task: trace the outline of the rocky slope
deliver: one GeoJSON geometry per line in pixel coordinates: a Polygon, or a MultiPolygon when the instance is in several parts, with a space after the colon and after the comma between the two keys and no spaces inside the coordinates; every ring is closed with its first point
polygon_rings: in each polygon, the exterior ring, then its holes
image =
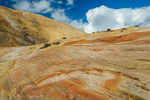
{"type": "Polygon", "coordinates": [[[19,46],[26,46],[41,43],[57,41],[62,39],[63,37],[70,38],[84,36],[86,33],[67,24],[59,21],[47,18],[43,16],[31,13],[19,11],[0,6],[0,47],[19,46]]]}
{"type": "Polygon", "coordinates": [[[0,48],[0,100],[150,100],[150,28],[138,27],[129,27],[121,33],[121,29],[115,30],[111,32],[101,32],[90,34],[77,38],[73,38],[62,40],[61,39],[60,44],[52,44],[49,46],[44,47],[44,44],[40,44],[36,45],[15,47],[0,48]]]}

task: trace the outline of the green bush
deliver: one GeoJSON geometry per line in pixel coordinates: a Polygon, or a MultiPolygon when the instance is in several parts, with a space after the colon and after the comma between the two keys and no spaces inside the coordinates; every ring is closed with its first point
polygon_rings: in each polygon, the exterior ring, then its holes
{"type": "Polygon", "coordinates": [[[127,30],[127,28],[122,28],[122,30],[127,30]]]}
{"type": "Polygon", "coordinates": [[[61,43],[58,41],[53,43],[54,44],[56,44],[57,45],[61,43]]]}
{"type": "Polygon", "coordinates": [[[43,47],[39,48],[41,49],[49,47],[51,44],[47,43],[45,43],[43,47]]]}
{"type": "Polygon", "coordinates": [[[136,27],[140,27],[137,25],[133,26],[136,27]]]}
{"type": "Polygon", "coordinates": [[[62,39],[67,39],[67,37],[63,37],[62,39]]]}
{"type": "Polygon", "coordinates": [[[107,32],[110,32],[111,30],[112,29],[107,29],[107,32]]]}

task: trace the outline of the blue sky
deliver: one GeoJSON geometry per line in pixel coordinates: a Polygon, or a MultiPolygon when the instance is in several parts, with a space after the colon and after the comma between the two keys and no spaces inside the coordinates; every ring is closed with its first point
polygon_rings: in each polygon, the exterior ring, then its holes
{"type": "Polygon", "coordinates": [[[49,18],[62,21],[71,25],[79,29],[81,29],[88,33],[90,33],[98,31],[102,31],[108,29],[108,28],[115,29],[131,26],[140,25],[138,26],[150,27],[150,0],[0,0],[0,5],[18,10],[40,14],[49,18]]]}

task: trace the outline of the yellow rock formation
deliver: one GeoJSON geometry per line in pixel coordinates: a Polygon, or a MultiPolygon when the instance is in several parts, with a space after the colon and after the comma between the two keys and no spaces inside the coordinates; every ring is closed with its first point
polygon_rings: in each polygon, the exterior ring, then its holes
{"type": "Polygon", "coordinates": [[[73,38],[84,36],[88,33],[86,33],[69,25],[65,23],[55,20],[47,18],[43,16],[31,13],[19,11],[15,10],[0,6],[0,45],[1,47],[12,46],[26,46],[41,43],[48,42],[52,42],[60,40],[64,37],[69,38],[73,38]]]}
{"type": "Polygon", "coordinates": [[[2,7],[0,7],[0,21],[4,24],[1,24],[0,35],[0,41],[1,45],[0,52],[0,100],[150,100],[150,28],[138,27],[129,27],[121,33],[121,29],[116,30],[112,30],[112,32],[100,32],[86,35],[86,37],[84,32],[74,28],[64,23],[43,17],[39,15],[17,11],[2,7]],[[48,42],[52,45],[48,45],[41,44],[31,45],[34,43],[24,40],[26,34],[41,43],[44,42],[48,42]],[[58,41],[59,40],[60,44],[52,44],[53,43],[58,41]],[[17,47],[7,47],[9,46],[19,46],[17,47]],[[67,37],[67,39],[62,39],[63,37],[67,37]],[[41,35],[43,38],[40,39],[41,35]]]}

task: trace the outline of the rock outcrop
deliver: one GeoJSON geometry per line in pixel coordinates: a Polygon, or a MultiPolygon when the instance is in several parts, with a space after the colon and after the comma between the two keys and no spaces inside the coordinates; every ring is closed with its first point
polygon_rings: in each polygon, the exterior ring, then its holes
{"type": "Polygon", "coordinates": [[[11,47],[4,48],[0,48],[0,100],[150,100],[150,32],[149,28],[144,28],[140,27],[138,28],[130,27],[122,32],[119,30],[112,30],[112,32],[101,32],[90,34],[76,38],[65,39],[58,44],[53,44],[48,40],[52,44],[45,47],[41,44],[29,46],[11,47]]]}

